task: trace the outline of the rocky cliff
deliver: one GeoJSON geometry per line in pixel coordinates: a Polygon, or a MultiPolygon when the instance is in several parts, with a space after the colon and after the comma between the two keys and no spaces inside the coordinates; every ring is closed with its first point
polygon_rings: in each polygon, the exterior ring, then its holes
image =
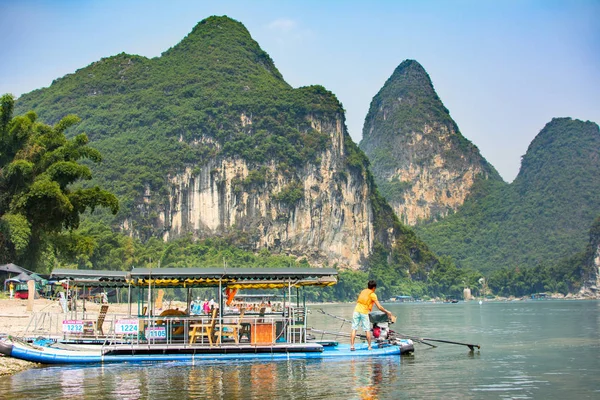
{"type": "Polygon", "coordinates": [[[373,99],[363,129],[363,138],[360,145],[371,161],[371,167],[379,188],[404,223],[414,225],[421,221],[439,220],[455,210],[463,204],[476,179],[501,180],[497,172],[481,155],[477,147],[463,137],[436,93],[429,76],[420,64],[413,60],[406,60],[400,64],[379,92],[373,99]]]}
{"type": "Polygon", "coordinates": [[[584,259],[584,264],[582,268],[582,280],[583,284],[579,294],[600,298],[600,216],[595,221],[590,230],[590,239],[584,259]]]}
{"type": "MultiPolygon", "coordinates": [[[[395,220],[391,209],[376,193],[366,157],[347,134],[342,106],[333,94],[320,86],[293,88],[286,83],[270,58],[251,37],[242,24],[227,17],[211,17],[202,21],[180,43],[154,59],[125,54],[105,58],[53,82],[52,86],[23,95],[17,102],[17,112],[35,109],[42,120],[52,124],[66,114],[78,114],[84,121],[69,135],[85,131],[104,158],[102,167],[93,169],[95,180],[119,195],[121,210],[115,221],[108,216],[99,216],[129,235],[146,241],[158,237],[167,240],[188,235],[199,238],[217,235],[228,238],[238,246],[255,251],[266,249],[307,259],[315,265],[329,264],[354,269],[362,267],[377,243],[389,250],[406,237],[401,252],[410,260],[427,252],[425,246],[395,220]]],[[[423,265],[417,260],[411,268],[416,271],[423,265]]]]}
{"type": "MultiPolygon", "coordinates": [[[[235,235],[246,242],[252,250],[266,249],[307,258],[314,264],[337,264],[343,267],[358,268],[364,263],[372,248],[374,239],[373,212],[370,196],[371,189],[362,173],[346,173],[344,143],[348,138],[345,132],[343,120],[341,115],[336,121],[313,121],[314,128],[329,135],[331,146],[323,150],[319,157],[321,161],[319,165],[310,164],[304,166],[291,176],[280,171],[273,161],[262,167],[260,179],[253,178],[257,171],[246,161],[238,158],[219,157],[204,164],[191,167],[169,176],[169,193],[168,200],[158,215],[156,229],[161,231],[164,240],[191,234],[198,239],[215,235],[235,235]],[[292,191],[296,191],[295,198],[286,198],[292,191]]],[[[153,192],[149,189],[146,193],[146,203],[152,203],[153,192]]],[[[129,220],[125,220],[124,226],[129,226],[129,220]]]]}

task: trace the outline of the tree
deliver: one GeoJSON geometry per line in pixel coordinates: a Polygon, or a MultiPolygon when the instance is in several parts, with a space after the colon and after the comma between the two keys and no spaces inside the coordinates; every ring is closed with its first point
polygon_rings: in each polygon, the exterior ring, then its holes
{"type": "Polygon", "coordinates": [[[72,233],[79,226],[80,215],[89,210],[93,212],[96,207],[107,207],[114,215],[118,210],[118,199],[112,194],[98,187],[82,188],[72,188],[73,184],[81,180],[89,180],[92,176],[89,168],[78,161],[87,159],[97,163],[101,161],[100,152],[88,146],[87,134],[80,134],[68,140],[64,131],[80,121],[78,117],[71,115],[65,116],[54,127],[39,122],[33,110],[24,115],[13,117],[14,98],[7,94],[0,98],[0,262],[18,262],[36,271],[41,254],[52,250],[75,255],[82,252],[90,252],[92,243],[89,239],[72,233]]]}

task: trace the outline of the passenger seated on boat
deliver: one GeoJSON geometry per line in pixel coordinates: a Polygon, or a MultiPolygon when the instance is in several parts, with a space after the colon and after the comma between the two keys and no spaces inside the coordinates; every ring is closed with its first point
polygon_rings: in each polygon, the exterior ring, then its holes
{"type": "Polygon", "coordinates": [[[257,319],[258,324],[259,323],[263,323],[264,322],[264,318],[266,311],[266,307],[261,307],[259,311],[259,319],[257,319]]]}
{"type": "Polygon", "coordinates": [[[189,336],[189,344],[196,343],[198,337],[202,338],[207,337],[209,341],[210,346],[212,346],[214,342],[215,330],[216,321],[218,312],[218,308],[212,308],[210,320],[207,320],[192,324],[190,326],[192,329],[189,336]]]}

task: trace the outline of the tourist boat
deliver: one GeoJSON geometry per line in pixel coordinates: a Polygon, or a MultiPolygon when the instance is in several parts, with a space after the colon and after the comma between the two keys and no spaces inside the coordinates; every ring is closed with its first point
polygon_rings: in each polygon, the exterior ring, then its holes
{"type": "Polygon", "coordinates": [[[162,361],[186,361],[195,362],[226,360],[320,359],[343,357],[369,357],[398,355],[411,353],[414,349],[411,339],[378,340],[369,351],[366,344],[359,344],[354,351],[346,344],[312,338],[307,323],[308,314],[305,299],[300,292],[306,287],[327,287],[337,283],[337,270],[324,268],[258,268],[135,268],[129,272],[81,270],[54,270],[50,278],[63,281],[73,293],[92,287],[114,288],[126,291],[129,305],[127,315],[109,317],[107,311],[110,305],[103,305],[96,320],[85,319],[85,302],[81,310],[65,309],[61,336],[48,335],[32,342],[20,338],[8,337],[0,342],[0,352],[11,357],[47,364],[96,363],[162,361]],[[236,293],[241,290],[279,291],[281,298],[276,307],[246,314],[245,307],[234,307],[236,293]],[[197,315],[190,314],[194,290],[208,288],[217,289],[218,298],[209,314],[197,315]],[[170,309],[159,312],[157,305],[165,290],[175,290],[187,297],[186,310],[170,309]]]}

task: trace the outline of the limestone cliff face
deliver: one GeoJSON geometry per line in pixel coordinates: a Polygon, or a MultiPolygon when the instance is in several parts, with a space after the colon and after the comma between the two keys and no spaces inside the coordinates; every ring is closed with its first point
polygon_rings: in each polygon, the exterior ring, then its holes
{"type": "MultiPolygon", "coordinates": [[[[299,257],[305,257],[314,264],[332,264],[354,269],[359,268],[372,249],[374,237],[372,207],[369,198],[371,190],[363,173],[346,173],[344,146],[344,140],[351,140],[345,132],[342,116],[334,121],[325,121],[309,117],[312,127],[330,136],[331,146],[322,151],[319,165],[307,164],[302,170],[292,175],[279,171],[274,162],[263,168],[266,179],[249,183],[248,179],[253,169],[245,160],[233,158],[216,158],[203,165],[187,168],[183,171],[168,178],[170,189],[168,205],[158,212],[156,226],[163,231],[163,239],[167,240],[191,233],[196,239],[217,235],[230,235],[245,236],[249,247],[255,250],[268,249],[299,257]],[[278,199],[277,194],[296,186],[301,190],[301,198],[291,205],[278,199]]],[[[252,122],[243,114],[241,118],[243,125],[252,122]]],[[[147,193],[147,201],[151,203],[152,193],[147,193]]]]}
{"type": "Polygon", "coordinates": [[[580,293],[582,294],[595,296],[600,299],[600,216],[595,221],[590,230],[590,240],[584,260],[584,264],[582,271],[582,278],[583,284],[580,293]]]}
{"type": "Polygon", "coordinates": [[[501,179],[493,167],[481,156],[477,147],[463,137],[436,93],[427,72],[416,61],[408,60],[400,65],[372,101],[363,130],[363,139],[360,145],[370,159],[373,172],[381,192],[391,204],[401,221],[412,226],[421,221],[439,220],[462,205],[476,179],[501,179]]]}
{"type": "Polygon", "coordinates": [[[435,220],[442,218],[462,205],[476,179],[481,176],[487,177],[487,171],[480,165],[470,163],[467,156],[463,155],[449,159],[445,155],[453,150],[451,136],[457,134],[445,126],[439,124],[423,125],[423,133],[416,133],[410,143],[402,143],[402,139],[396,139],[393,145],[403,150],[402,158],[408,162],[389,171],[384,179],[392,185],[397,181],[405,187],[400,197],[392,197],[388,199],[397,214],[405,224],[414,225],[420,221],[435,220]],[[419,155],[431,153],[436,147],[439,153],[433,154],[429,160],[419,159],[419,155]]]}
{"type": "Polygon", "coordinates": [[[600,287],[600,241],[598,241],[595,252],[593,260],[594,273],[596,274],[596,282],[595,284],[596,288],[596,292],[600,287]]]}
{"type": "Polygon", "coordinates": [[[410,268],[423,270],[435,263],[424,245],[414,238],[414,233],[397,223],[390,207],[376,191],[366,156],[357,147],[346,132],[343,107],[333,93],[318,85],[295,88],[285,82],[272,60],[241,23],[224,16],[212,16],[198,23],[186,37],[159,57],[151,59],[124,54],[105,58],[56,81],[50,87],[22,96],[19,107],[23,113],[33,108],[40,109],[40,118],[53,124],[66,114],[81,115],[85,121],[78,129],[89,131],[91,143],[104,155],[103,165],[93,170],[94,179],[118,195],[122,206],[112,224],[143,243],[158,237],[166,241],[190,235],[196,238],[223,236],[231,245],[254,251],[269,249],[275,253],[305,257],[310,264],[369,269],[367,259],[375,247],[390,251],[396,243],[402,244],[395,253],[415,260],[410,268]]]}

